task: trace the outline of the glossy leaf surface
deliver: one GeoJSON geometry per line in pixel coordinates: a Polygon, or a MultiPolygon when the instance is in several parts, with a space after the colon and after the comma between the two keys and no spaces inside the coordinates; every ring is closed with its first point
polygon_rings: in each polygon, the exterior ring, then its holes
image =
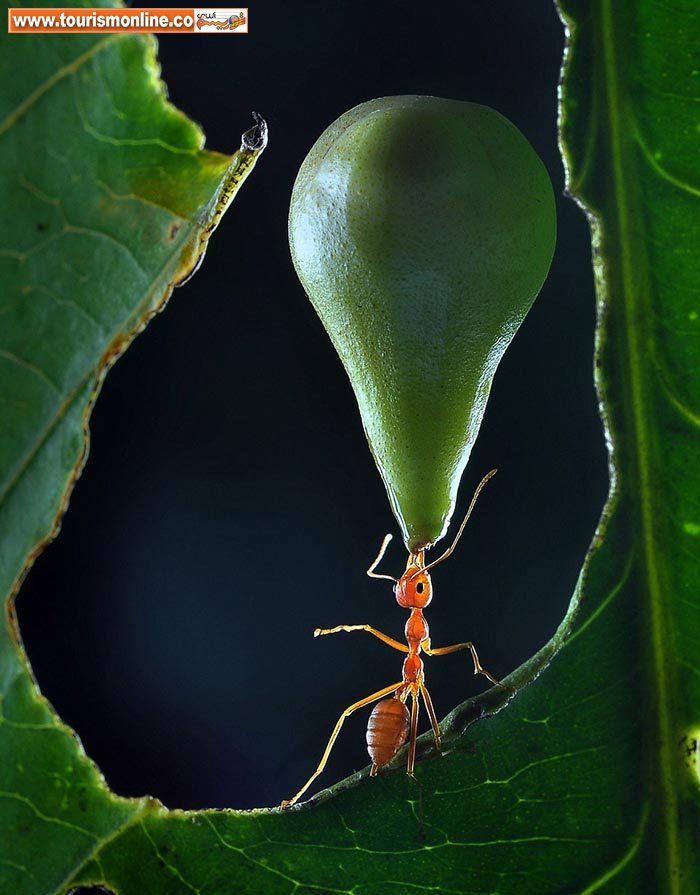
{"type": "Polygon", "coordinates": [[[398,96],[372,100],[345,113],[320,136],[302,165],[292,195],[289,225],[290,246],[297,272],[343,362],[356,395],[365,431],[409,550],[427,547],[443,536],[453,511],[460,480],[479,430],[497,365],[543,283],[551,261],[555,237],[555,207],[549,175],[529,143],[505,117],[482,105],[421,96],[398,96]]]}
{"type": "MultiPolygon", "coordinates": [[[[563,128],[571,188],[593,212],[600,309],[598,381],[614,450],[615,492],[572,611],[545,652],[517,671],[512,682],[522,684],[540,672],[496,717],[466,726],[503,699],[496,691],[459,708],[448,722],[447,754],[418,764],[419,790],[398,770],[359,784],[354,777],[314,806],[288,812],[168,812],[155,802],[117,800],[34,689],[8,626],[0,643],[2,708],[0,727],[0,890],[26,895],[61,892],[79,880],[105,883],[122,895],[264,893],[485,893],[695,893],[700,888],[697,751],[699,705],[697,672],[699,491],[698,472],[700,401],[697,372],[698,280],[696,249],[700,236],[696,166],[700,12],[691,0],[669,4],[647,0],[568,0],[562,9],[574,31],[564,86],[563,128]]],[[[32,493],[20,504],[23,516],[33,508],[32,493]]],[[[3,235],[1,260],[5,260],[12,233],[3,235]]],[[[36,539],[51,527],[48,510],[36,539]]]]}

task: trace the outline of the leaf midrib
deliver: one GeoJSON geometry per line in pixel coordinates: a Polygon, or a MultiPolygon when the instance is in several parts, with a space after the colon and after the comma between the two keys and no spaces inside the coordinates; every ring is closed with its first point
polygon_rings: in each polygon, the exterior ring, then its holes
{"type": "Polygon", "coordinates": [[[674,740],[670,708],[672,693],[669,656],[666,646],[670,641],[664,614],[661,574],[655,548],[653,503],[649,412],[645,400],[645,372],[638,328],[639,307],[650,308],[650,297],[647,254],[631,223],[634,188],[632,179],[634,168],[623,133],[625,111],[619,64],[616,53],[612,0],[602,0],[602,43],[604,55],[604,81],[607,101],[618,241],[621,259],[622,300],[628,351],[628,366],[636,462],[639,478],[638,496],[642,531],[643,559],[646,571],[648,608],[652,645],[652,677],[656,692],[656,710],[658,755],[660,771],[662,820],[666,846],[667,891],[676,895],[680,892],[680,856],[678,822],[678,802],[671,744],[674,740]]]}

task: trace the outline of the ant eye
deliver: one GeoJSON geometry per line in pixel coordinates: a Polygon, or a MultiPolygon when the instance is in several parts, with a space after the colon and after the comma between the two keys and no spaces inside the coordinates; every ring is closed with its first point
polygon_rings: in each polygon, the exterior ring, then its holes
{"type": "Polygon", "coordinates": [[[421,582],[416,585],[416,591],[418,594],[422,594],[424,590],[424,584],[425,583],[421,582]]]}

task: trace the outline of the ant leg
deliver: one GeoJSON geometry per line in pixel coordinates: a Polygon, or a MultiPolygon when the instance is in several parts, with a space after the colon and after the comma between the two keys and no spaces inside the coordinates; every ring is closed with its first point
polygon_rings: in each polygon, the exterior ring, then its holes
{"type": "Polygon", "coordinates": [[[324,769],[331,751],[346,718],[355,711],[385,696],[401,687],[402,682],[398,682],[376,692],[346,708],[340,716],[333,730],[318,766],[315,771],[300,790],[290,799],[282,801],[281,808],[288,808],[295,804],[317,777],[321,774],[324,769]]]}
{"type": "Polygon", "coordinates": [[[410,740],[407,767],[407,775],[414,778],[414,772],[416,753],[416,743],[419,708],[419,701],[417,695],[418,686],[414,684],[411,688],[411,693],[412,701],[410,727],[410,740]]]}
{"type": "Polygon", "coordinates": [[[358,631],[365,631],[371,634],[398,651],[408,653],[408,646],[392,638],[369,625],[339,625],[329,629],[316,628],[314,632],[315,637],[323,635],[332,634],[343,631],[347,632],[358,631]]]}
{"type": "Polygon", "coordinates": [[[428,691],[424,684],[420,684],[420,691],[422,696],[430,719],[434,734],[436,748],[439,750],[441,747],[441,733],[438,720],[428,691]]]}
{"type": "Polygon", "coordinates": [[[515,692],[515,688],[505,684],[500,681],[481,665],[478,654],[474,645],[471,641],[440,648],[432,648],[429,644],[426,646],[424,641],[421,645],[426,654],[432,656],[439,656],[448,654],[466,649],[470,651],[471,656],[474,666],[474,674],[480,674],[484,676],[492,683],[505,689],[509,689],[515,692]]]}

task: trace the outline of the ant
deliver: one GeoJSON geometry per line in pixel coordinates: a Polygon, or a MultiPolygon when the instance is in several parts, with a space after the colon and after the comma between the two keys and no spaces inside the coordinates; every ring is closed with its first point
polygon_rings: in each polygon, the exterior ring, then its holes
{"type": "Polygon", "coordinates": [[[424,669],[421,650],[430,656],[441,656],[467,649],[471,655],[475,674],[483,674],[492,684],[512,689],[503,684],[482,666],[473,643],[465,642],[438,648],[431,647],[428,624],[422,611],[432,601],[432,585],[429,572],[452,554],[465,528],[481,491],[498,470],[492,469],[479,483],[463,521],[451,546],[438,558],[425,565],[425,547],[409,553],[406,568],[400,578],[375,572],[392,538],[391,533],[385,536],[377,556],[366,572],[370,578],[393,580],[396,599],[400,607],[411,610],[405,626],[407,646],[367,624],[341,625],[328,629],[315,629],[314,637],[342,632],[365,631],[397,650],[407,654],[403,664],[402,680],[383,688],[346,708],[337,721],[318,766],[306,783],[292,798],[281,803],[283,810],[294,805],[324,769],[331,751],[346,718],[359,709],[379,700],[369,717],[366,735],[368,751],[372,761],[371,776],[376,776],[378,770],[392,760],[410,736],[407,764],[407,775],[414,779],[419,702],[421,696],[432,726],[436,748],[441,749],[441,731],[431,698],[424,682],[424,669]],[[406,704],[409,694],[412,700],[410,714],[406,704]]]}

